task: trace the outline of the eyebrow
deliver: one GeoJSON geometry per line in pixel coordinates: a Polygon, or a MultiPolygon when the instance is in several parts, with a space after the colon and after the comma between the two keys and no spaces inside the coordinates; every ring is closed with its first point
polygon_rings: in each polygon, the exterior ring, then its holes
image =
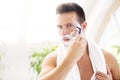
{"type": "MultiPolygon", "coordinates": [[[[71,23],[66,23],[65,26],[70,24],[73,25],[75,24],[71,23]]],[[[55,25],[58,26],[63,26],[61,25],[57,24],[59,25],[55,25]]]]}
{"type": "Polygon", "coordinates": [[[61,25],[55,25],[58,26],[63,26],[61,25]]]}
{"type": "Polygon", "coordinates": [[[74,24],[72,23],[68,22],[70,23],[68,23],[64,25],[70,24],[74,24]]]}

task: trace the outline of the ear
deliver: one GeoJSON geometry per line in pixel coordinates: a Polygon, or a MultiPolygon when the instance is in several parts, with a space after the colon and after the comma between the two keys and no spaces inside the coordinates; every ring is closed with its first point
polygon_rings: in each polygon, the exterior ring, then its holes
{"type": "Polygon", "coordinates": [[[84,33],[87,27],[87,22],[85,20],[81,25],[83,31],[84,33]]]}

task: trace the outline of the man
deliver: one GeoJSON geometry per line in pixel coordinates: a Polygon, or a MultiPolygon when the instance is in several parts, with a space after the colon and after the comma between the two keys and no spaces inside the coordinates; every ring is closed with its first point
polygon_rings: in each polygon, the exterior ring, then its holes
{"type": "MultiPolygon", "coordinates": [[[[49,54],[47,56],[44,61],[42,66],[42,70],[40,74],[37,79],[38,80],[69,80],[71,79],[66,77],[72,72],[71,71],[74,65],[77,64],[77,67],[79,71],[79,76],[81,80],[120,80],[120,72],[118,64],[115,58],[109,53],[103,50],[101,50],[103,56],[104,56],[103,62],[101,61],[103,60],[99,60],[99,62],[95,64],[97,64],[100,62],[105,63],[105,66],[101,64],[99,67],[103,68],[102,66],[104,66],[104,69],[103,72],[99,70],[99,68],[96,70],[95,71],[93,65],[95,65],[92,63],[97,60],[93,60],[93,62],[90,57],[90,52],[89,48],[90,48],[88,41],[88,39],[86,39],[84,34],[87,26],[87,24],[85,20],[85,15],[83,10],[78,4],[74,3],[66,3],[58,6],[56,10],[57,18],[57,26],[59,31],[59,35],[62,36],[62,41],[64,45],[64,47],[67,47],[64,50],[66,51],[65,55],[66,55],[65,57],[60,59],[61,61],[58,66],[58,58],[61,57],[57,55],[59,54],[57,53],[62,54],[62,52],[56,51],[49,54]],[[94,73],[94,79],[91,79],[93,75],[94,73]],[[79,32],[81,34],[78,34],[78,30],[79,32]],[[105,71],[106,69],[106,73],[105,71]]],[[[76,79],[75,79],[74,78],[70,80],[80,80],[78,78],[76,79]]],[[[70,76],[69,77],[73,76],[74,77],[76,73],[75,71],[75,74],[73,74],[70,76]]],[[[95,55],[100,53],[94,53],[95,55]]],[[[94,47],[93,50],[94,52],[94,47]]],[[[63,54],[64,56],[64,53],[63,54]]],[[[99,59],[99,56],[98,57],[99,59]]]]}

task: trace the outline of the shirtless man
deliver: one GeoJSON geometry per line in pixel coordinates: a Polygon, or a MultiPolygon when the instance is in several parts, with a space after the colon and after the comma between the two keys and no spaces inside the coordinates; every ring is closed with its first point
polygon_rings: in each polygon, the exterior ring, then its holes
{"type": "MultiPolygon", "coordinates": [[[[72,32],[73,32],[74,28],[78,24],[80,25],[83,32],[83,35],[77,35],[77,36],[71,44],[70,46],[69,44],[69,48],[67,52],[67,55],[59,66],[57,66],[57,56],[56,52],[53,52],[47,55],[47,56],[43,62],[42,69],[40,74],[36,80],[65,80],[66,77],[69,72],[75,63],[77,63],[78,67],[80,70],[80,72],[81,80],[90,80],[94,72],[93,71],[92,65],[90,60],[89,55],[88,46],[86,38],[83,37],[87,26],[87,24],[85,20],[85,15],[83,10],[78,4],[74,3],[66,3],[58,6],[56,10],[57,18],[57,26],[59,31],[59,35],[61,36],[69,34],[72,32]]],[[[96,80],[120,80],[120,72],[118,64],[114,56],[107,52],[103,50],[102,51],[105,58],[106,66],[107,70],[107,74],[101,73],[103,72],[98,71],[95,76],[96,76],[96,80]]],[[[69,42],[69,39],[65,38],[62,40],[65,42],[69,42]]]]}

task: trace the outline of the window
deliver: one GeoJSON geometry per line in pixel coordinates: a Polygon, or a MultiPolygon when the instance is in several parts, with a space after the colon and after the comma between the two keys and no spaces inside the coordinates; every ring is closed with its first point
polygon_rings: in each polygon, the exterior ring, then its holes
{"type": "Polygon", "coordinates": [[[117,57],[117,58],[120,64],[120,56],[116,56],[117,54],[113,48],[111,47],[116,46],[120,46],[120,5],[119,7],[111,17],[111,18],[105,30],[101,39],[100,46],[101,46],[105,49],[110,52],[117,57]]]}

